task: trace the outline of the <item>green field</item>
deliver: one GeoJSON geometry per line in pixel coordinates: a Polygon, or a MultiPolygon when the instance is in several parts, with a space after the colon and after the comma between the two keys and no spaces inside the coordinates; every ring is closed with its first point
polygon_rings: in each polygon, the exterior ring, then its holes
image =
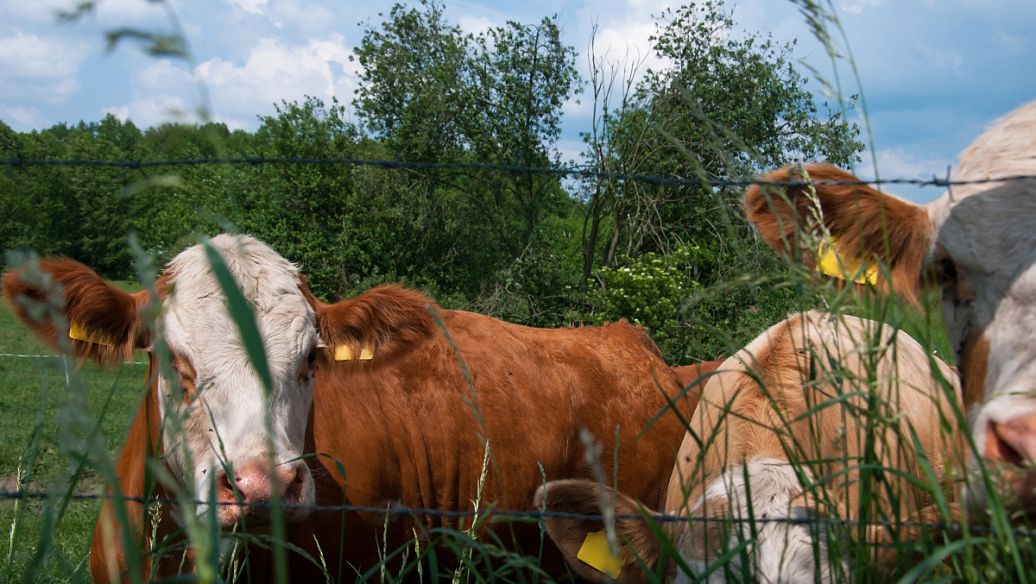
{"type": "MultiPolygon", "coordinates": [[[[71,457],[75,441],[88,442],[93,431],[108,453],[116,453],[139,402],[146,366],[131,362],[105,370],[88,363],[78,368],[70,361],[72,387],[81,386],[82,391],[70,391],[62,358],[39,357],[53,354],[18,323],[4,301],[0,310],[0,373],[2,392],[0,403],[0,475],[4,492],[16,490],[20,476],[23,490],[49,491],[58,496],[69,491],[69,479],[77,471],[71,457]]],[[[4,581],[90,581],[86,564],[93,524],[100,504],[95,501],[72,501],[53,529],[44,527],[54,506],[37,500],[0,503],[0,525],[9,536],[3,540],[2,571],[4,581]],[[43,542],[52,546],[44,558],[34,559],[43,542]]],[[[76,493],[95,493],[102,482],[89,467],[85,467],[73,488],[76,493]]]]}
{"type": "MultiPolygon", "coordinates": [[[[122,440],[140,398],[144,373],[143,354],[134,362],[103,370],[90,364],[66,366],[60,357],[39,357],[50,354],[14,318],[6,304],[0,311],[0,378],[3,384],[0,407],[4,422],[0,427],[0,471],[5,492],[21,488],[28,491],[52,493],[50,500],[0,501],[0,526],[8,535],[2,545],[0,581],[9,582],[89,582],[87,563],[91,532],[100,503],[72,499],[60,514],[62,495],[98,493],[103,482],[93,469],[107,467],[122,440]]],[[[896,575],[908,581],[1028,581],[1032,555],[1032,539],[994,525],[955,535],[948,541],[902,542],[896,575]]],[[[893,322],[942,355],[948,352],[941,324],[932,309],[921,315],[888,303],[850,304],[846,297],[828,290],[827,303],[873,318],[893,322]]],[[[518,571],[493,575],[479,573],[477,566],[467,571],[471,581],[524,581],[534,558],[511,558],[518,571]]],[[[835,576],[834,581],[873,581],[882,579],[863,560],[835,576]]],[[[851,537],[835,536],[845,558],[867,558],[869,552],[851,537]]],[[[500,553],[487,545],[466,543],[460,549],[478,558],[500,553]]],[[[1003,509],[993,508],[989,516],[1004,518],[1003,509]]],[[[876,420],[877,424],[896,423],[892,420],[876,420]]],[[[467,541],[461,533],[454,543],[467,541]]]]}

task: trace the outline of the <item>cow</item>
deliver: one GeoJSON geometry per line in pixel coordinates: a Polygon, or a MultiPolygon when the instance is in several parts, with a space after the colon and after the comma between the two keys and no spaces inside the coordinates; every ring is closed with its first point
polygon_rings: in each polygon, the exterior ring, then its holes
{"type": "MultiPolygon", "coordinates": [[[[925,483],[926,469],[948,490],[953,478],[948,474],[960,452],[954,409],[959,401],[959,383],[950,368],[906,334],[874,321],[816,311],[797,314],[773,326],[722,364],[705,384],[698,407],[693,414],[668,485],[664,516],[624,492],[585,479],[549,482],[538,490],[536,503],[551,512],[544,521],[548,533],[577,573],[591,581],[648,582],[653,571],[670,582],[696,581],[710,573],[709,581],[722,581],[728,569],[740,581],[799,582],[832,581],[846,572],[846,559],[826,547],[835,525],[824,521],[877,519],[894,523],[891,531],[879,524],[869,526],[866,538],[878,544],[920,536],[916,522],[935,521],[956,511],[952,504],[940,510],[935,490],[917,486],[925,483]],[[602,501],[616,512],[617,555],[585,551],[603,526],[600,518],[572,518],[561,514],[602,515],[602,501]],[[659,538],[641,515],[666,519],[660,530],[682,558],[667,562],[659,538]],[[729,552],[748,542],[743,554],[729,552]],[[861,490],[871,487],[868,505],[861,490]],[[725,557],[726,566],[712,564],[725,557]]],[[[894,554],[879,553],[873,558],[886,568],[895,560],[894,554]]]]}
{"type": "MultiPolygon", "coordinates": [[[[162,271],[153,292],[124,293],[82,264],[66,259],[46,259],[3,275],[3,291],[18,317],[52,347],[70,346],[76,355],[109,363],[127,358],[137,349],[150,350],[146,391],[116,462],[113,500],[104,501],[92,542],[90,568],[95,581],[125,580],[131,556],[137,556],[144,575],[171,575],[192,568],[192,552],[167,554],[152,562],[158,542],[173,541],[187,513],[165,498],[184,491],[199,499],[198,516],[211,506],[224,535],[245,528],[262,534],[273,519],[270,502],[283,501],[288,541],[310,557],[291,554],[291,575],[302,580],[308,568],[344,580],[377,566],[382,557],[439,527],[463,528],[456,518],[418,514],[388,517],[376,510],[402,507],[450,511],[471,510],[477,498],[482,508],[530,510],[536,488],[548,479],[591,477],[595,465],[628,493],[660,504],[691,407],[677,376],[642,329],[625,323],[551,330],[521,326],[474,313],[441,308],[424,294],[396,286],[378,287],[352,298],[328,304],[314,297],[298,268],[252,236],[224,234],[179,253],[162,271]],[[252,310],[270,368],[267,383],[256,370],[211,260],[217,255],[252,310]],[[602,444],[600,460],[587,461],[580,443],[585,429],[602,444]],[[173,373],[162,376],[161,341],[170,349],[173,373]],[[147,469],[173,477],[148,491],[147,469]],[[158,512],[146,512],[138,499],[159,495],[158,512]],[[154,327],[147,325],[145,314],[157,304],[161,312],[154,327]],[[320,507],[347,505],[343,512],[320,507]],[[40,306],[54,318],[39,318],[40,306]]],[[[535,523],[488,523],[483,535],[511,541],[524,553],[536,553],[543,537],[535,523]]],[[[253,563],[252,580],[262,580],[273,574],[253,563]]],[[[544,569],[560,557],[546,546],[544,569]]],[[[250,546],[250,557],[261,563],[264,551],[250,546]]]]}
{"type": "Polygon", "coordinates": [[[702,388],[715,371],[721,366],[724,360],[718,360],[704,361],[688,365],[677,366],[673,367],[687,400],[682,409],[693,412],[697,406],[702,388]]]}
{"type": "Polygon", "coordinates": [[[828,238],[851,263],[872,265],[880,291],[896,294],[916,305],[925,287],[942,291],[942,317],[962,375],[964,400],[974,447],[967,462],[973,478],[962,488],[967,507],[980,517],[998,501],[1010,511],[1035,512],[1036,504],[1036,400],[1032,392],[1036,385],[1036,274],[1036,164],[1036,101],[1031,101],[998,120],[962,152],[952,185],[939,198],[926,205],[913,204],[863,183],[848,171],[826,164],[787,167],[764,174],[762,181],[776,184],[749,188],[743,203],[748,217],[764,240],[777,251],[813,267],[816,262],[816,241],[828,238]],[[980,471],[980,465],[992,474],[992,479],[980,471]]]}

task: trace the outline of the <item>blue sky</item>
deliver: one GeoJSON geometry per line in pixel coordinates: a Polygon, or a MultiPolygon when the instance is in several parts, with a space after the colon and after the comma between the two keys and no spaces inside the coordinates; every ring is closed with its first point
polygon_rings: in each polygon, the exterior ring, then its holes
{"type": "MultiPolygon", "coordinates": [[[[109,112],[145,126],[176,119],[189,120],[200,101],[196,80],[203,81],[211,99],[212,117],[233,127],[255,129],[258,115],[273,113],[273,103],[312,95],[349,104],[357,82],[357,63],[349,59],[366,22],[377,22],[391,3],[320,0],[172,0],[171,5],[190,41],[194,64],[151,58],[128,44],[109,54],[105,49],[103,32],[120,26],[167,27],[169,21],[163,5],[143,0],[101,0],[96,11],[76,24],[58,24],[55,10],[71,7],[78,0],[0,0],[0,119],[18,130],[40,129],[61,121],[97,120],[109,112]]],[[[991,120],[1036,96],[1036,3],[1032,0],[833,0],[858,68],[870,115],[875,157],[881,177],[922,178],[944,175],[959,153],[991,120]]],[[[472,33],[509,19],[532,23],[557,12],[566,42],[580,51],[579,68],[586,71],[586,54],[592,25],[600,27],[599,47],[615,58],[628,54],[645,57],[647,66],[665,66],[652,58],[648,38],[662,9],[674,3],[657,0],[523,0],[461,1],[445,1],[447,17],[472,33]]],[[[790,0],[729,0],[740,29],[770,33],[779,41],[798,40],[793,57],[832,79],[831,62],[790,0]]],[[[588,99],[566,104],[565,129],[559,149],[570,158],[580,151],[578,132],[589,125],[588,99]]],[[[938,188],[895,187],[895,192],[920,202],[940,195],[938,188]]],[[[875,174],[870,151],[856,171],[869,179],[875,174]]],[[[841,71],[846,94],[860,91],[846,70],[841,71]]]]}

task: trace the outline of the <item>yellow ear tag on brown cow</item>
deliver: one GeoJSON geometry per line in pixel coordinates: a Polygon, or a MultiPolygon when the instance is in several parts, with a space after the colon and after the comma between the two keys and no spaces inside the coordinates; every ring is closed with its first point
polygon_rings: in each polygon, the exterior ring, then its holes
{"type": "Polygon", "coordinates": [[[832,237],[831,243],[821,243],[817,252],[816,268],[818,272],[828,276],[861,284],[877,285],[878,268],[875,264],[862,262],[858,259],[845,257],[838,248],[837,239],[832,237]]]}
{"type": "Polygon", "coordinates": [[[69,338],[85,342],[107,346],[111,346],[113,344],[110,338],[105,335],[97,334],[90,335],[82,326],[75,322],[71,322],[69,330],[69,338]]]}
{"type": "Polygon", "coordinates": [[[577,554],[577,558],[588,565],[609,576],[613,579],[617,579],[622,571],[623,560],[612,553],[609,547],[605,531],[598,531],[587,534],[577,554]]]}
{"type": "Polygon", "coordinates": [[[340,344],[335,346],[334,361],[347,361],[355,359],[362,360],[373,360],[373,350],[369,347],[365,346],[361,348],[359,357],[355,357],[354,353],[351,346],[346,344],[340,344]]]}
{"type": "Polygon", "coordinates": [[[334,358],[335,361],[347,361],[354,359],[353,352],[350,346],[343,344],[335,345],[334,358]]]}

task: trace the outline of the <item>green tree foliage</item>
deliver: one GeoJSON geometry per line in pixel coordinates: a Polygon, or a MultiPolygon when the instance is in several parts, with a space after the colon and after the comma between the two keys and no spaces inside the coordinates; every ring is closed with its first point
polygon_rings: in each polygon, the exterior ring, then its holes
{"type": "MultiPolygon", "coordinates": [[[[0,225],[0,246],[75,257],[113,278],[132,274],[125,236],[134,231],[144,248],[164,261],[197,234],[232,229],[253,233],[300,266],[317,295],[333,300],[387,281],[422,287],[446,305],[467,308],[532,325],[557,326],[628,318],[645,326],[673,362],[720,356],[787,312],[797,294],[782,282],[783,264],[759,248],[734,208],[740,190],[600,178],[580,184],[520,168],[556,166],[563,105],[581,89],[573,49],[562,42],[555,17],[528,24],[509,22],[473,36],[447,21],[441,4],[428,0],[412,7],[394,5],[379,23],[368,25],[355,53],[363,68],[353,107],[312,98],[277,105],[254,132],[231,130],[222,124],[166,125],[143,130],[113,117],[22,134],[0,123],[0,156],[7,159],[190,160],[205,158],[270,159],[366,159],[485,164],[493,169],[403,169],[343,164],[223,164],[115,167],[7,165],[0,169],[0,203],[8,214],[0,225]]],[[[817,106],[789,60],[789,50],[757,35],[737,34],[721,3],[710,1],[667,13],[659,25],[655,49],[669,66],[646,74],[641,83],[629,68],[613,104],[604,64],[595,55],[589,84],[598,115],[586,136],[590,162],[603,172],[743,180],[762,168],[802,158],[849,162],[859,149],[855,128],[817,106]]]]}
{"type": "MultiPolygon", "coordinates": [[[[574,50],[562,44],[555,20],[547,17],[535,26],[510,22],[473,37],[446,22],[441,4],[423,1],[417,9],[396,4],[382,24],[368,28],[356,52],[363,69],[355,103],[358,116],[398,159],[425,161],[466,161],[501,165],[546,166],[558,160],[554,145],[560,133],[561,106],[575,89],[574,50]]],[[[548,216],[565,213],[574,205],[554,177],[530,173],[484,172],[473,175],[441,170],[406,174],[399,195],[407,197],[412,221],[399,234],[411,242],[408,264],[421,265],[437,281],[472,298],[495,294],[485,276],[505,270],[514,275],[511,265],[520,258],[544,253],[541,224],[548,216]]]]}
{"type": "MultiPolygon", "coordinates": [[[[635,87],[629,80],[619,108],[601,109],[592,132],[587,134],[588,158],[601,170],[632,174],[673,175],[690,179],[691,185],[677,185],[595,180],[584,187],[589,211],[583,233],[583,274],[597,274],[597,284],[605,288],[590,295],[593,300],[609,299],[591,309],[636,318],[636,314],[617,310],[616,296],[607,288],[616,269],[644,270],[644,253],[670,255],[693,246],[697,264],[677,288],[715,290],[664,319],[702,322],[738,330],[755,330],[784,316],[792,296],[781,286],[732,286],[732,281],[751,282],[751,274],[768,274],[779,279],[784,270],[767,251],[757,246],[739,211],[740,185],[713,187],[708,183],[751,179],[762,170],[800,160],[825,160],[844,165],[853,163],[862,149],[855,126],[815,103],[805,80],[790,62],[791,46],[778,46],[768,37],[738,31],[722,0],[707,0],[664,12],[653,38],[655,53],[666,66],[648,72],[635,87]]],[[[689,328],[677,347],[698,347],[687,356],[713,356],[727,349],[721,343],[702,343],[691,336],[702,334],[689,328]]],[[[595,60],[591,83],[598,100],[606,100],[611,84],[606,64],[595,60]]],[[[644,273],[640,284],[647,290],[660,284],[644,273]]]]}

